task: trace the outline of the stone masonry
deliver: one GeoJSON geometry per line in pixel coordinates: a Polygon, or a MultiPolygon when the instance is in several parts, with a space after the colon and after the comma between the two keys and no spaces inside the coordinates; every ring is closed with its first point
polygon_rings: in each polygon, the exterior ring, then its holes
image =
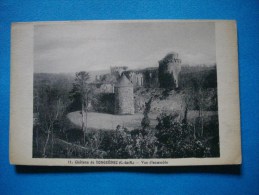
{"type": "Polygon", "coordinates": [[[115,114],[134,114],[134,98],[133,89],[133,85],[124,74],[123,74],[116,85],[115,86],[115,114]]]}

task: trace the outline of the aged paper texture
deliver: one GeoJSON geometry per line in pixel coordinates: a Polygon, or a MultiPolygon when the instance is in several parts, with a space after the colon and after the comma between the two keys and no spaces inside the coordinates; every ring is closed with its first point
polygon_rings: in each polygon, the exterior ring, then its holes
{"type": "Polygon", "coordinates": [[[92,21],[16,23],[12,24],[11,45],[11,97],[10,120],[10,163],[17,165],[80,166],[171,166],[194,165],[220,165],[241,164],[240,113],[239,96],[237,40],[236,21],[206,20],[127,20],[125,21],[92,21]]]}

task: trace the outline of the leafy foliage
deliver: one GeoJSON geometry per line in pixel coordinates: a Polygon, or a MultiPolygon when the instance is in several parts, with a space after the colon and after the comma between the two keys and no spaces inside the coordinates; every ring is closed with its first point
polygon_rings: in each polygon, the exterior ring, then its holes
{"type": "Polygon", "coordinates": [[[202,87],[202,88],[206,89],[211,88],[217,88],[217,76],[216,65],[212,66],[204,66],[202,65],[198,66],[194,66],[184,65],[183,67],[182,65],[181,71],[179,75],[179,85],[182,89],[191,88],[191,87],[196,88],[201,84],[201,79],[203,80],[202,87]]]}
{"type": "Polygon", "coordinates": [[[94,97],[91,102],[93,109],[93,111],[106,113],[110,113],[113,114],[114,112],[115,98],[113,93],[97,93],[99,94],[95,94],[94,97]]]}
{"type": "MultiPolygon", "coordinates": [[[[36,149],[36,155],[41,154],[44,158],[46,155],[46,151],[49,146],[51,137],[56,133],[57,134],[62,130],[65,124],[63,120],[66,114],[66,110],[68,102],[68,97],[63,92],[61,83],[58,81],[51,85],[48,81],[43,80],[41,86],[35,85],[34,92],[34,112],[37,117],[37,121],[35,121],[34,131],[36,136],[34,136],[34,141],[35,139],[34,145],[36,149]],[[40,144],[42,137],[45,137],[44,144],[40,144]],[[60,85],[60,88],[56,87],[60,85]]],[[[53,142],[51,145],[51,153],[53,153],[53,142]]]]}
{"type": "MultiPolygon", "coordinates": [[[[179,120],[176,115],[163,113],[157,119],[158,125],[154,128],[150,127],[149,113],[151,109],[152,98],[147,97],[141,123],[141,128],[130,131],[124,127],[119,126],[112,131],[99,130],[87,128],[87,131],[70,127],[66,120],[66,114],[74,109],[88,112],[91,108],[95,111],[112,113],[113,101],[114,98],[112,94],[97,94],[93,93],[93,86],[89,81],[89,74],[86,72],[77,72],[74,80],[68,79],[60,75],[53,75],[39,74],[34,81],[34,108],[35,120],[33,132],[33,156],[38,157],[61,158],[169,158],[206,157],[218,157],[219,155],[218,116],[213,116],[205,122],[202,112],[208,110],[217,110],[217,104],[216,67],[201,67],[193,69],[192,67],[183,67],[180,77],[180,86],[182,89],[178,94],[183,94],[183,100],[187,106],[185,120],[179,120]],[[198,110],[202,114],[194,121],[187,121],[187,116],[188,110],[198,110]],[[93,108],[89,107],[92,103],[93,108]]],[[[102,80],[103,82],[117,80],[113,77],[106,77],[102,80]]],[[[170,89],[164,91],[165,98],[170,95],[170,89]]]]}
{"type": "Polygon", "coordinates": [[[145,102],[145,109],[143,115],[144,113],[144,116],[141,122],[141,123],[143,130],[147,130],[145,129],[148,128],[150,125],[150,120],[148,115],[150,111],[151,107],[152,100],[152,96],[146,104],[145,102]]]}
{"type": "Polygon", "coordinates": [[[86,71],[76,72],[75,82],[74,80],[72,91],[71,89],[70,93],[70,97],[72,101],[80,102],[82,104],[86,104],[85,99],[87,99],[87,96],[89,92],[89,86],[87,82],[90,78],[89,73],[85,72],[86,71]]]}
{"type": "Polygon", "coordinates": [[[192,127],[188,124],[180,123],[175,120],[175,116],[162,114],[158,119],[158,124],[156,128],[157,130],[156,136],[158,140],[158,156],[165,158],[173,158],[196,157],[206,157],[208,148],[206,147],[206,143],[201,140],[203,139],[196,139],[193,135],[192,127]]]}

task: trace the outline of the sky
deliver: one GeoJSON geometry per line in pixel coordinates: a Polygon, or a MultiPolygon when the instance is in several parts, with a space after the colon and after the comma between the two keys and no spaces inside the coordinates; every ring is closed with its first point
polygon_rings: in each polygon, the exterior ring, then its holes
{"type": "Polygon", "coordinates": [[[177,52],[182,60],[182,64],[188,64],[193,66],[199,64],[206,64],[208,65],[216,63],[215,28],[214,22],[173,22],[168,21],[158,22],[146,22],[142,21],[134,22],[109,22],[99,21],[97,22],[92,21],[88,22],[45,23],[34,25],[34,72],[55,73],[65,73],[81,71],[94,71],[110,69],[111,66],[128,66],[129,69],[134,69],[150,67],[157,67],[159,61],[167,54],[171,52],[177,52]]]}

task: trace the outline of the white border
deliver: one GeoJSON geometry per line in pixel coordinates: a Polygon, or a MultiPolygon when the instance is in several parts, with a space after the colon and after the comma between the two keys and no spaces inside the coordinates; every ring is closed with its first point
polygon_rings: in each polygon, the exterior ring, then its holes
{"type": "MultiPolygon", "coordinates": [[[[18,165],[34,165],[65,166],[173,166],[196,165],[212,165],[235,164],[241,164],[240,122],[239,90],[238,77],[237,37],[236,26],[236,21],[202,20],[135,20],[119,21],[113,20],[107,21],[78,21],[77,23],[109,23],[160,22],[215,22],[215,34],[217,65],[218,97],[219,130],[220,136],[220,158],[192,158],[170,159],[112,159],[111,162],[117,162],[117,164],[109,163],[97,163],[104,160],[98,159],[54,159],[32,158],[33,106],[33,39],[34,25],[39,24],[39,22],[34,23],[16,23],[12,24],[11,44],[11,94],[10,117],[10,163],[18,165]],[[152,164],[151,161],[156,162],[162,162],[162,164],[152,164]],[[76,162],[82,160],[77,164],[76,162]]],[[[40,22],[43,25],[69,23],[67,22],[40,22]]]]}

